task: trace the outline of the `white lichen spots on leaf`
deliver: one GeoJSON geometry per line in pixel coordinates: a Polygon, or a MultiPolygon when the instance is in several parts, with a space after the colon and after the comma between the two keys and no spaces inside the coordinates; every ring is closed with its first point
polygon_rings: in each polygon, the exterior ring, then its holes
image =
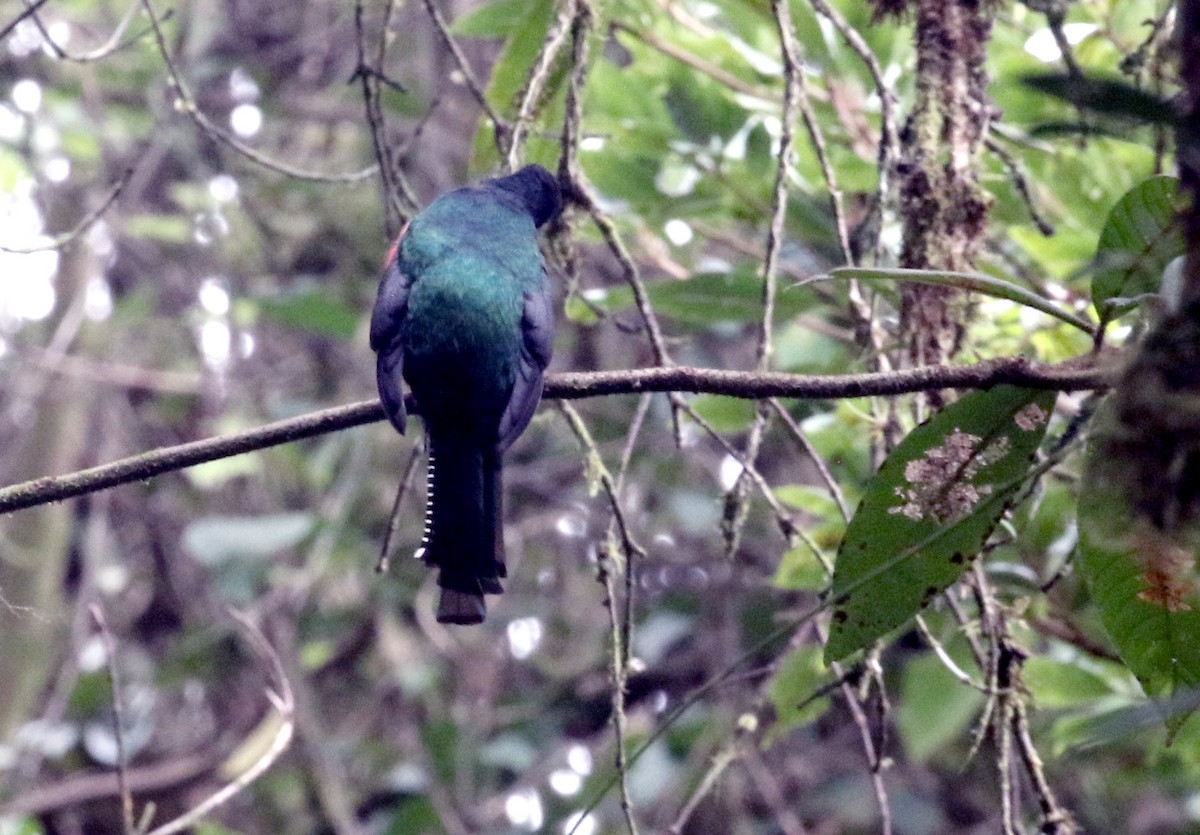
{"type": "Polygon", "coordinates": [[[982,500],[994,492],[990,484],[973,484],[973,480],[981,469],[1001,459],[1009,452],[1008,438],[1000,437],[984,445],[981,437],[955,428],[939,446],[928,449],[922,457],[910,461],[905,465],[904,476],[907,486],[896,486],[895,493],[902,503],[888,509],[888,514],[899,514],[914,521],[928,518],[942,524],[958,520],[970,514],[982,500]]]}
{"type": "Polygon", "coordinates": [[[1045,424],[1049,416],[1043,408],[1035,403],[1030,403],[1019,411],[1014,417],[1015,424],[1021,429],[1025,431],[1033,431],[1045,424]]]}

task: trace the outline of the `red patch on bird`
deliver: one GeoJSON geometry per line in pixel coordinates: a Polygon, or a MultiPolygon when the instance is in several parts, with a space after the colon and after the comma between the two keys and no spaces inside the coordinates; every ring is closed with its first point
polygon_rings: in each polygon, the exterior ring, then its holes
{"type": "Polygon", "coordinates": [[[399,233],[395,241],[388,252],[385,261],[385,267],[393,262],[397,257],[399,248],[406,234],[409,225],[407,222],[399,233]]]}

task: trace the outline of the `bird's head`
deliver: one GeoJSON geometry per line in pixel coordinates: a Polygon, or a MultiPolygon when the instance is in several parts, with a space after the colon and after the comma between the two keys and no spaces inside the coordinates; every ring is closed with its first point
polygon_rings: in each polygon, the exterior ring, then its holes
{"type": "Polygon", "coordinates": [[[539,227],[558,216],[562,209],[562,195],[557,179],[548,171],[540,165],[534,164],[525,167],[511,175],[485,181],[485,185],[515,194],[522,202],[533,218],[535,226],[539,227]]]}

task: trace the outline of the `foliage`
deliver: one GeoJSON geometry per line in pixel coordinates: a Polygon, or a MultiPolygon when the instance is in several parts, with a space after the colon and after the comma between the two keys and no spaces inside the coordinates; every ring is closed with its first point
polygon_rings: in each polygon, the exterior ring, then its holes
{"type": "MultiPolygon", "coordinates": [[[[1020,828],[1049,827],[1046,805],[1070,811],[1086,831],[1183,831],[1195,826],[1200,721],[1189,720],[1200,670],[1193,536],[1186,524],[1163,543],[1107,452],[1132,436],[1109,397],[1046,387],[759,403],[714,395],[596,397],[578,404],[581,434],[549,403],[508,458],[510,579],[485,626],[453,632],[433,623],[431,577],[410,555],[420,542],[419,432],[401,439],[385,424],[337,432],[5,517],[0,541],[0,832],[123,831],[113,787],[79,802],[73,792],[116,761],[113,707],[119,703],[137,814],[153,802],[156,825],[184,813],[263,756],[284,723],[282,679],[295,691],[295,740],[264,776],[198,825],[196,832],[628,832],[880,831],[884,803],[896,832],[1001,831],[1014,807],[1020,828]],[[228,605],[250,613],[278,655],[278,667],[249,650],[228,605]],[[388,573],[373,573],[399,481],[408,473],[388,573]],[[104,611],[110,635],[98,635],[89,606],[104,611]]],[[[919,98],[914,16],[875,20],[869,2],[682,0],[223,3],[33,4],[0,1],[0,63],[0,479],[10,485],[375,396],[365,325],[389,239],[419,204],[516,159],[556,166],[564,150],[576,155],[584,198],[544,243],[562,307],[553,371],[614,370],[656,364],[845,375],[904,366],[913,282],[963,297],[952,364],[1012,355],[1070,370],[1132,352],[1172,304],[1162,278],[1185,247],[1174,169],[1170,3],[1093,0],[1068,5],[1064,57],[1041,4],[998,4],[985,64],[998,121],[969,165],[988,194],[973,273],[895,269],[911,216],[898,210],[896,153],[920,131],[900,131],[919,98]],[[793,157],[782,159],[787,84],[779,25],[790,16],[803,61],[793,157]],[[777,289],[764,350],[764,276],[777,289]]]]}

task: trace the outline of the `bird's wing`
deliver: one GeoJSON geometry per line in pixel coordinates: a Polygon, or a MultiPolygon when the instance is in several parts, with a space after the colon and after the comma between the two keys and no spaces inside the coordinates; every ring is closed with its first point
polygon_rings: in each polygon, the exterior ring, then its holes
{"type": "Polygon", "coordinates": [[[403,434],[406,426],[406,414],[402,381],[403,353],[400,341],[400,332],[406,316],[411,279],[399,266],[398,252],[407,226],[390,250],[372,314],[370,328],[370,346],[377,354],[377,383],[385,414],[396,429],[403,434]]]}
{"type": "Polygon", "coordinates": [[[525,295],[521,325],[522,343],[513,390],[501,419],[497,433],[496,454],[501,455],[523,431],[533,416],[541,396],[544,371],[551,359],[554,333],[554,319],[553,304],[548,286],[525,295]]]}

